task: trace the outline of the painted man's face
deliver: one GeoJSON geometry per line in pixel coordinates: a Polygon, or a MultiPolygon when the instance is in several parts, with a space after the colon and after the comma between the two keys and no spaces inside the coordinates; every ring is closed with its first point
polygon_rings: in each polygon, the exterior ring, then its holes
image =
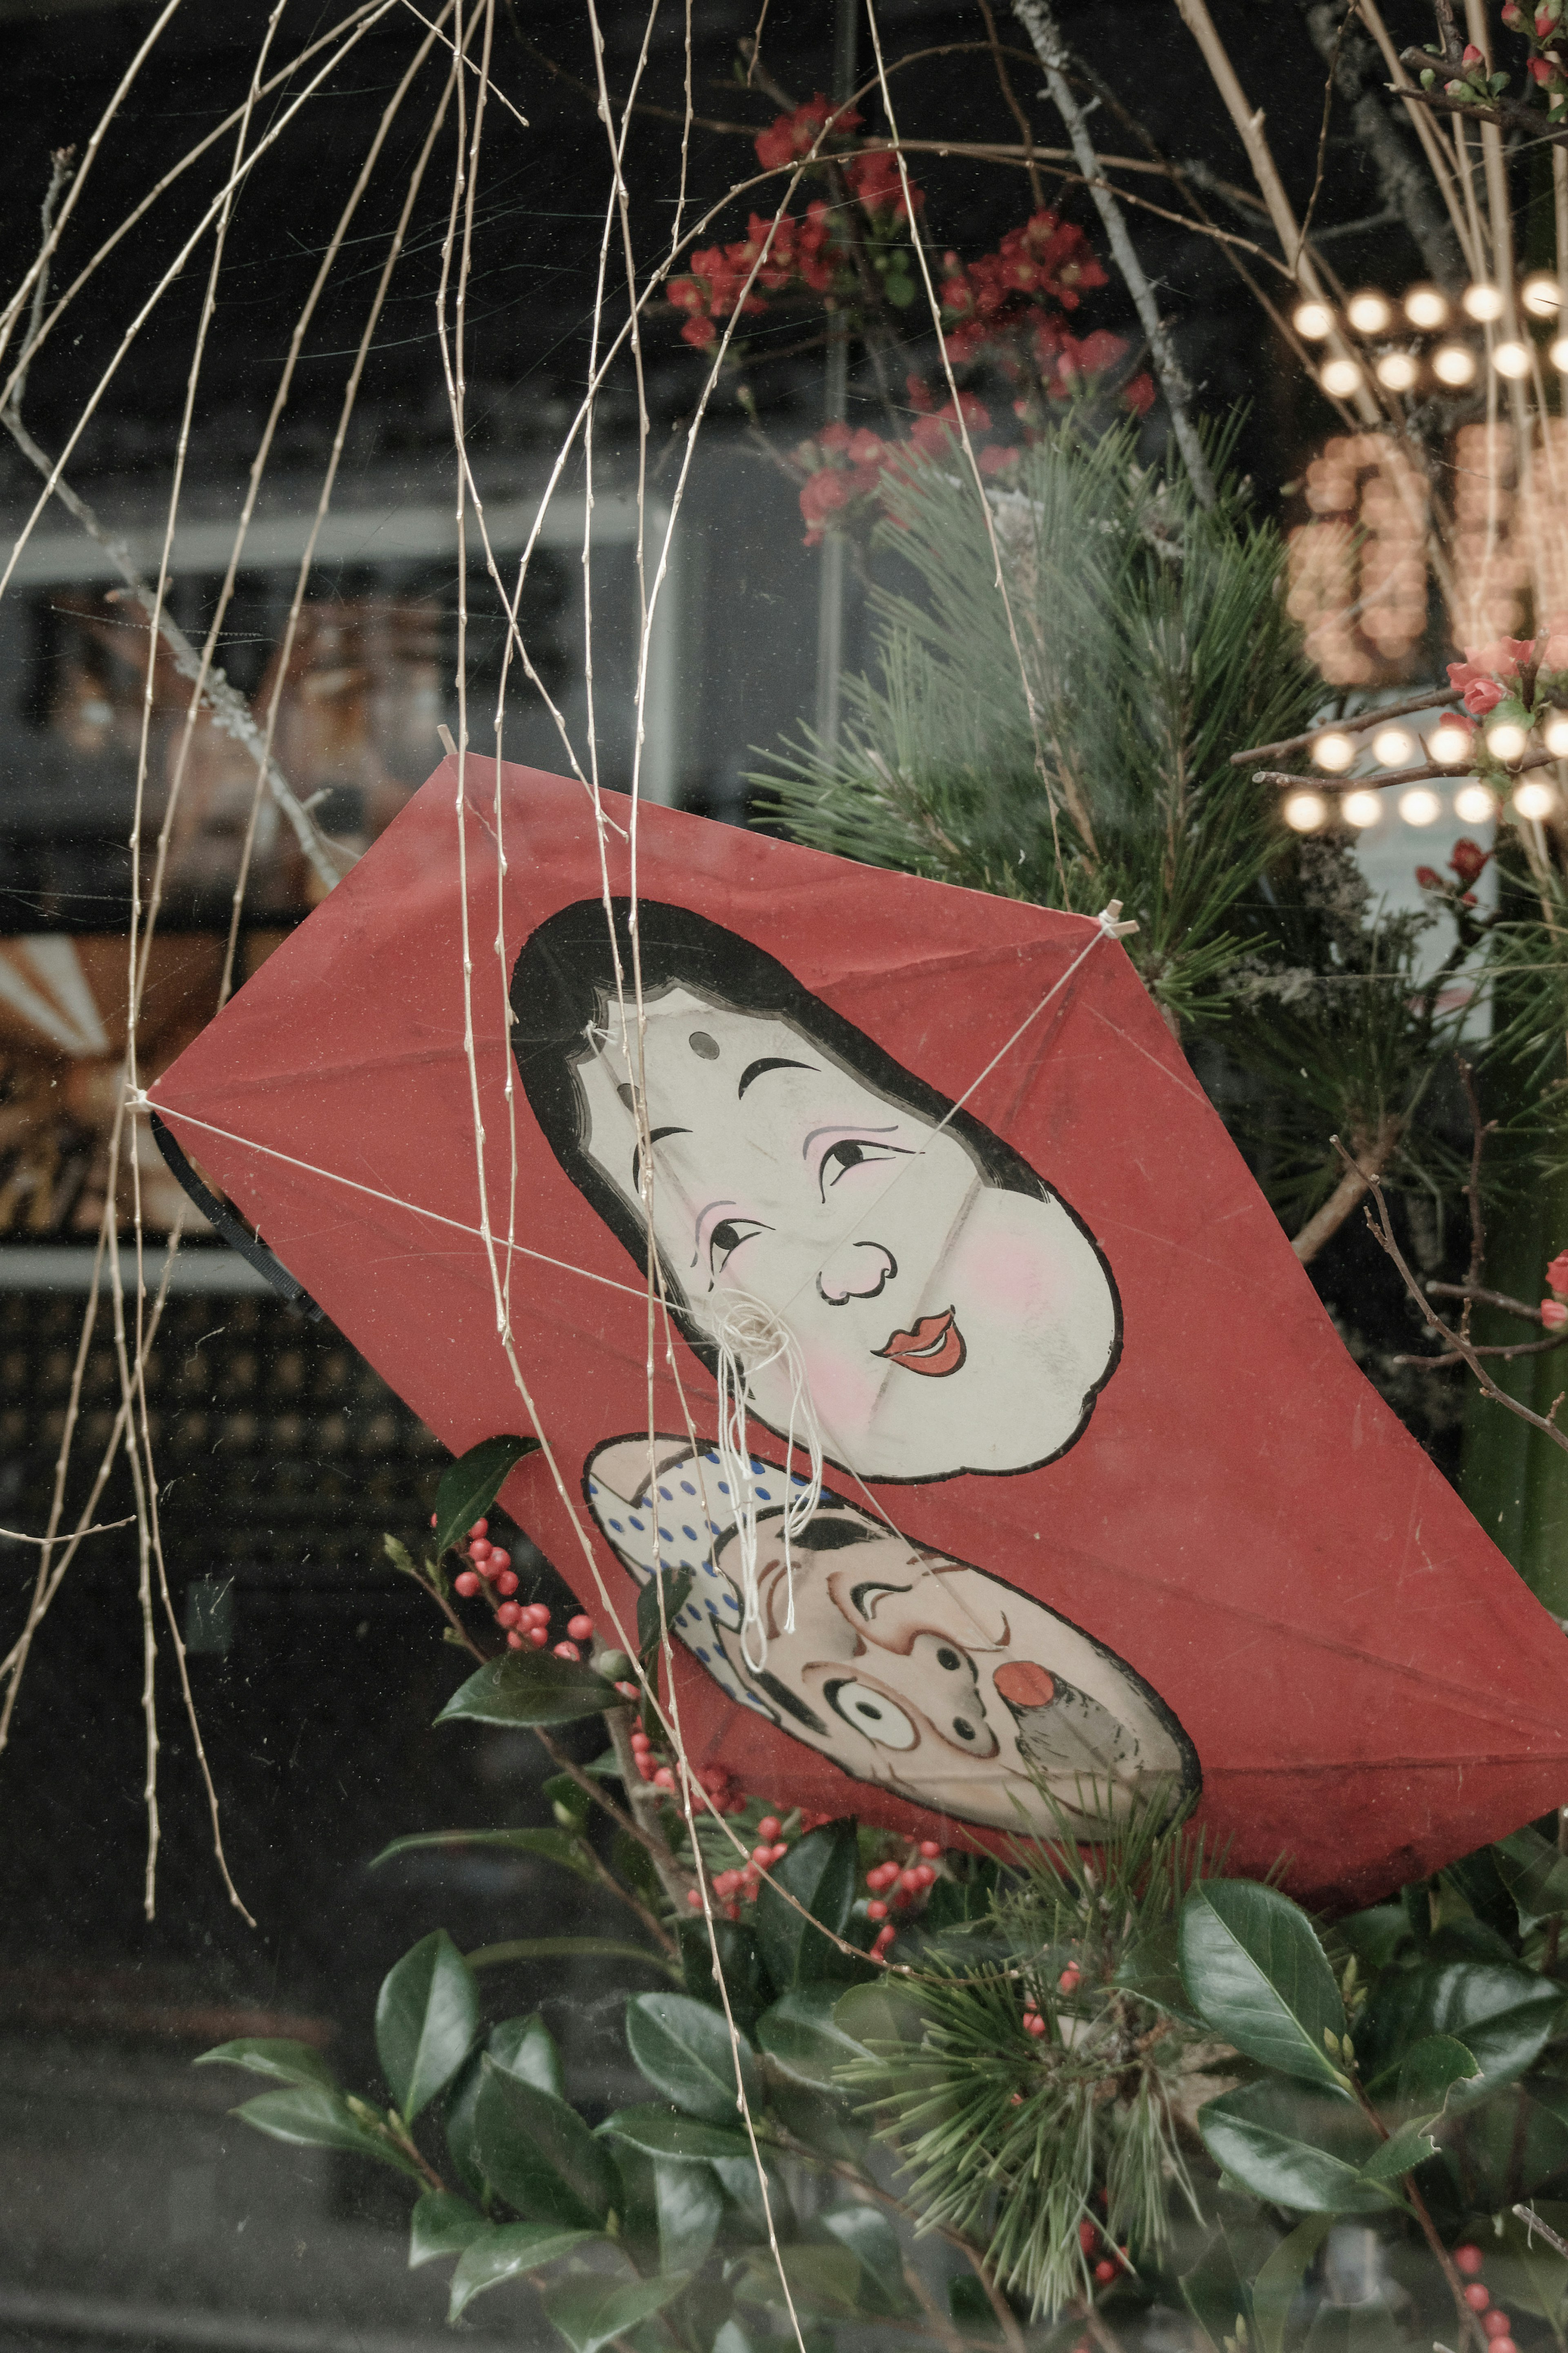
{"type": "MultiPolygon", "coordinates": [[[[763,1303],[796,1335],[828,1456],[869,1479],[915,1480],[1033,1467],[1060,1451],[1080,1430],[1115,1351],[1116,1303],[1097,1251],[1063,1206],[986,1185],[961,1138],[879,1095],[784,1019],[732,1013],[677,987],[648,1004],[643,1068],[652,1142],[652,1228],[662,1256],[681,1284],[694,1324],[714,1338],[727,1301],[738,1293],[763,1303]]],[[[587,1155],[635,1211],[643,1213],[627,1055],[616,1035],[577,1069],[588,1112],[587,1155]]],[[[753,1375],[756,1409],[780,1431],[789,1425],[788,1374],[782,1362],[753,1375]]]]}
{"type": "Polygon", "coordinates": [[[764,1539],[759,1549],[759,1599],[768,1640],[766,1692],[777,1701],[780,1686],[805,1708],[786,1715],[791,1733],[832,1757],[858,1780],[884,1786],[932,1810],[997,1828],[1051,1834],[1058,1826],[1038,1794],[1042,1781],[1073,1830],[1100,1833],[1160,1788],[1180,1789],[1184,1758],[1144,1686],[1107,1652],[1046,1608],[982,1572],[918,1548],[855,1511],[823,1509],[793,1548],[795,1630],[785,1632],[788,1584],[782,1541],[764,1539]]]}

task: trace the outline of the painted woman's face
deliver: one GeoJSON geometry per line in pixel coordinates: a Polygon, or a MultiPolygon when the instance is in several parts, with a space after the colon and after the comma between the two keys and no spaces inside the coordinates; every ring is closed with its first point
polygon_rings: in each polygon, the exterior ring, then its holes
{"type": "MultiPolygon", "coordinates": [[[[1115,1353],[1116,1302],[1096,1250],[1063,1206],[986,1184],[962,1138],[879,1094],[785,1020],[728,1011],[679,987],[648,1003],[643,1071],[652,1147],[651,1226],[662,1257],[681,1284],[692,1323],[711,1339],[736,1295],[761,1302],[795,1335],[827,1455],[871,1480],[920,1480],[1031,1468],[1060,1452],[1081,1430],[1115,1353]]],[[[587,1155],[636,1213],[644,1215],[627,1054],[615,1035],[577,1068],[588,1113],[587,1155]]],[[[789,1379],[783,1362],[752,1372],[755,1409],[777,1430],[789,1427],[789,1379]]]]}
{"type": "Polygon", "coordinates": [[[654,1563],[690,1570],[691,1590],[671,1630],[731,1696],[763,1709],[786,1731],[854,1777],[937,1811],[994,1829],[1053,1835],[1058,1828],[1041,1787],[1078,1834],[1098,1837],[1141,1802],[1178,1797],[1195,1779],[1192,1760],[1148,1685],[1110,1651],[1044,1606],[985,1573],[915,1546],[866,1513],[827,1496],[785,1556],[777,1522],[788,1482],[755,1463],[766,1512],[758,1532],[758,1596],[767,1658],[759,1672],[742,1653],[739,1546],[718,1455],[668,1438],[656,1440],[653,1477],[647,1438],[615,1440],[598,1449],[587,1471],[586,1495],[601,1527],[635,1576],[646,1580],[654,1563]]]}

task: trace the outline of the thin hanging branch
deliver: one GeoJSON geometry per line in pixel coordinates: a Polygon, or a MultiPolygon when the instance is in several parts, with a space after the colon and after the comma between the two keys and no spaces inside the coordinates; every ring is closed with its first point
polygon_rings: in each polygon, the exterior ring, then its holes
{"type": "Polygon", "coordinates": [[[1168,323],[1162,318],[1152,288],[1131,238],[1120,203],[1103,178],[1085,114],[1068,80],[1068,54],[1047,0],[1014,0],[1014,13],[1027,33],[1045,70],[1049,95],[1067,129],[1073,152],[1100,217],[1117,266],[1128,289],[1149,343],[1152,362],[1166,400],[1177,445],[1201,505],[1212,509],[1216,497],[1212,470],[1192,415],[1193,387],[1177,358],[1168,323]]]}

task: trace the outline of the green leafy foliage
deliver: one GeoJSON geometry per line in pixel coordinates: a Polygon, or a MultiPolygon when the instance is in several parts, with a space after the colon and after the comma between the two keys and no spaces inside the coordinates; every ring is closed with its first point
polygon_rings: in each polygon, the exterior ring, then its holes
{"type": "Polygon", "coordinates": [[[416,2179],[420,2179],[418,2165],[378,2126],[374,2112],[351,2102],[345,2095],[319,2084],[303,2084],[250,2099],[233,2112],[254,2128],[276,2139],[299,2146],[331,2148],[365,2157],[416,2179]]]}
{"type": "Polygon", "coordinates": [[[806,1979],[845,1974],[855,1966],[846,1962],[829,1939],[845,1936],[858,1889],[858,1862],[856,1829],[852,1820],[825,1826],[799,1841],[770,1874],[773,1884],[764,1884],[755,1905],[755,1932],[759,1954],[775,1989],[782,1993],[806,1979]]]}
{"type": "Polygon", "coordinates": [[[410,2121],[454,2078],[478,2038],[479,2021],[479,1995],[472,1971],[444,1930],[437,1930],[416,1944],[384,1978],[377,2000],[375,2025],[377,2051],[387,2084],[403,2116],[410,2121]]]}
{"type": "Polygon", "coordinates": [[[1350,2096],[1327,2088],[1310,2088],[1298,2081],[1266,2081],[1243,2087],[1206,2105],[1199,2113],[1198,2126],[1210,2154],[1223,2169],[1261,2199],[1298,2211],[1336,2214],[1378,2211],[1392,2193],[1365,2177],[1365,2168],[1381,2146],[1374,2126],[1350,2096]]]}
{"type": "Polygon", "coordinates": [[[429,2191],[417,2200],[410,2222],[409,2266],[416,2269],[432,2261],[460,2254],[489,2228],[483,2217],[470,2203],[446,2191],[429,2191]]]}
{"type": "Polygon", "coordinates": [[[634,1996],[627,2003],[626,2033],[631,2054],[647,2081],[688,2115],[722,2124],[735,2117],[738,2082],[749,2105],[757,2104],[762,2087],[753,2052],[738,2033],[733,2041],[721,2016],[711,2008],[682,1994],[663,1991],[634,1996]]]}
{"type": "Polygon", "coordinates": [[[522,1727],[569,1722],[621,1704],[614,1687],[586,1664],[556,1658],[551,1651],[527,1651],[507,1653],[481,1667],[450,1697],[436,1720],[438,1724],[459,1721],[522,1727]]]}
{"type": "Polygon", "coordinates": [[[316,2084],[335,2091],[338,2081],[318,2050],[297,2041],[269,2038],[243,2038],[221,2044],[197,2057],[195,2064],[230,2063],[287,2084],[316,2084]]]}
{"type": "Polygon", "coordinates": [[[405,1854],[422,1851],[458,1852],[486,1850],[537,1854],[590,1882],[597,1877],[592,1859],[580,1839],[560,1829],[505,1829],[476,1831],[455,1831],[411,1834],[394,1840],[373,1859],[373,1869],[405,1854]]]}
{"type": "Polygon", "coordinates": [[[1355,2040],[1366,2074],[1379,2077],[1428,2037],[1452,2038],[1472,2055],[1480,2073],[1472,2080],[1456,2083],[1449,2098],[1456,2106],[1480,2099],[1522,2075],[1542,2053],[1563,2004],[1563,1989],[1521,1967],[1435,1960],[1385,1976],[1369,2003],[1355,2040]]]}
{"type": "Polygon", "coordinates": [[[660,2103],[642,2103],[613,2114],[601,2129],[655,2158],[687,2163],[732,2158],[751,2163],[750,2145],[742,2128],[702,2121],[660,2103]]]}
{"type": "Polygon", "coordinates": [[[436,1535],[437,1549],[443,1553],[464,1538],[472,1524],[489,1512],[508,1475],[517,1463],[540,1448],[536,1437],[499,1436],[480,1441],[452,1462],[442,1474],[437,1493],[436,1535]]]}
{"type": "Polygon", "coordinates": [[[819,1981],[795,1987],[761,2016],[756,2030],[759,2045],[773,2066],[791,2080],[818,2093],[837,2089],[839,2072],[848,2063],[865,2061],[866,2049],[843,2029],[836,2014],[843,1992],[838,1983],[819,1981]]]}
{"type": "Polygon", "coordinates": [[[452,2278],[448,2312],[448,2322],[456,2323],[476,2296],[521,2276],[529,2276],[594,2242],[597,2234],[580,2230],[531,2223],[489,2225],[464,2249],[452,2278]]]}
{"type": "Polygon", "coordinates": [[[1315,1932],[1299,1907],[1273,1888],[1251,1883],[1208,1881],[1192,1890],[1181,1909],[1179,1936],[1181,1972],[1187,1995],[1201,2016],[1235,2048],[1261,2063],[1313,2083],[1342,2084],[1346,2021],[1342,1999],[1315,1932]]]}
{"type": "Polygon", "coordinates": [[[614,2203],[616,2187],[615,2169],[607,2149],[564,2099],[500,2067],[487,2052],[481,2062],[481,2079],[475,2107],[475,2143],[482,2174],[524,2219],[572,2228],[602,2229],[614,2203]]]}
{"type": "Polygon", "coordinates": [[[547,2315],[574,2353],[599,2353],[601,2348],[653,2316],[673,2299],[686,2283],[681,2277],[667,2276],[650,2281],[618,2282],[611,2279],[563,2279],[551,2284],[541,2292],[547,2315]]]}

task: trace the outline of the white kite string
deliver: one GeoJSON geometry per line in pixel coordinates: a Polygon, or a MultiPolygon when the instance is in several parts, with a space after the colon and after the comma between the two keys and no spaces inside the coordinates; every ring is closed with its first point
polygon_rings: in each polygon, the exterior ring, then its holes
{"type": "Polygon", "coordinates": [[[768,1635],[761,1616],[757,1567],[757,1482],[747,1438],[747,1420],[752,1407],[752,1385],[757,1376],[783,1359],[787,1373],[790,1398],[785,1452],[786,1500],[782,1526],[787,1600],[784,1631],[795,1630],[793,1540],[807,1525],[821,1501],[823,1464],[822,1437],[798,1341],[771,1309],[747,1294],[735,1292],[725,1300],[717,1327],[718,1451],[734,1515],[743,1601],[741,1637],[742,1654],[754,1673],[763,1672],[767,1662],[768,1635]],[[806,1452],[811,1471],[802,1485],[795,1486],[792,1466],[797,1445],[806,1452]]]}

